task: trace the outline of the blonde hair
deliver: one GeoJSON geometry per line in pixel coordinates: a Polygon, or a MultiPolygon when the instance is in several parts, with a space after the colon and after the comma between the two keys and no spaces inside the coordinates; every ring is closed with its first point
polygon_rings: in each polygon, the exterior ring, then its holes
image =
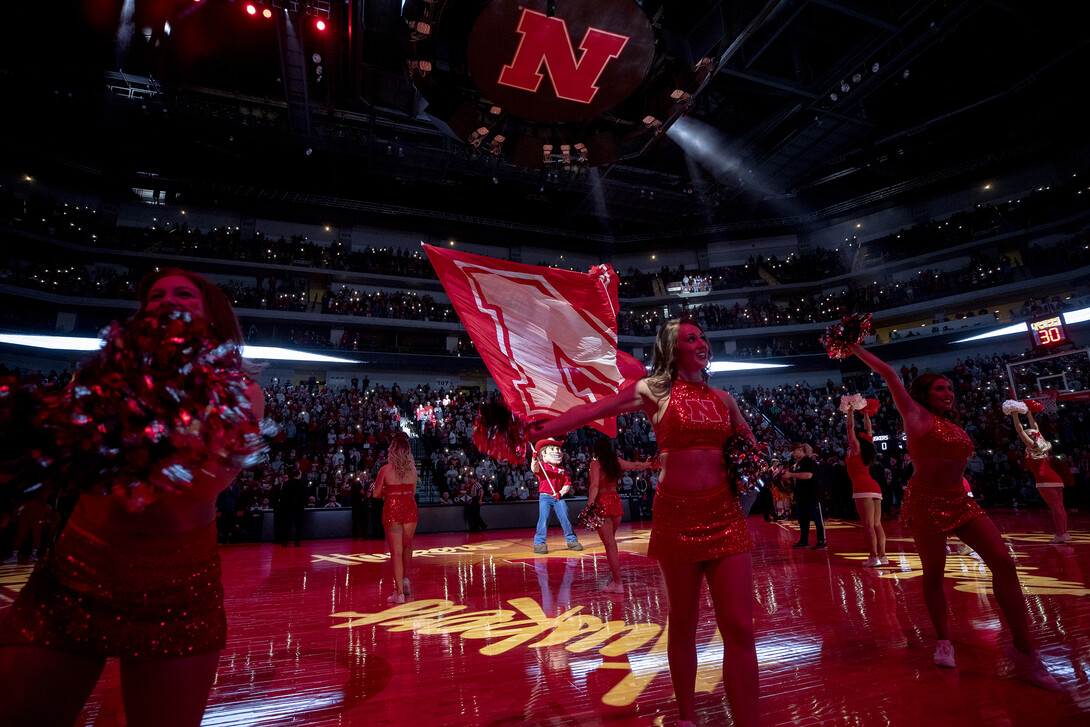
{"type": "MultiPolygon", "coordinates": [[[[646,378],[647,383],[653,395],[660,397],[668,393],[679,375],[676,360],[676,350],[680,326],[687,323],[696,327],[703,333],[703,328],[693,319],[686,317],[668,319],[660,328],[655,340],[651,373],[646,378]]],[[[702,372],[704,382],[708,381],[708,374],[706,370],[702,372]]]]}
{"type": "Polygon", "coordinates": [[[1027,447],[1027,454],[1034,459],[1047,459],[1052,448],[1051,443],[1042,436],[1037,428],[1026,428],[1024,431],[1034,443],[1034,447],[1027,447]]]}
{"type": "Polygon", "coordinates": [[[412,455],[407,435],[403,433],[399,433],[393,440],[388,449],[388,462],[396,474],[401,477],[408,477],[416,473],[415,461],[412,455]]]}

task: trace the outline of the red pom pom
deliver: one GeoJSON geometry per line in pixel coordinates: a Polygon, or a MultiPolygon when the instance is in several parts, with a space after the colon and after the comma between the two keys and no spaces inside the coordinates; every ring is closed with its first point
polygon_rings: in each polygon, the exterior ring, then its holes
{"type": "Polygon", "coordinates": [[[863,410],[864,414],[868,415],[872,417],[876,415],[880,408],[880,400],[868,398],[866,401],[866,405],[863,410]]]}
{"type": "Polygon", "coordinates": [[[495,459],[513,464],[524,463],[530,449],[529,436],[532,424],[514,414],[505,404],[493,402],[482,405],[475,421],[472,441],[479,451],[495,459]]]}
{"type": "Polygon", "coordinates": [[[868,313],[850,315],[842,319],[840,323],[829,326],[821,338],[822,344],[830,358],[837,359],[849,358],[852,354],[851,346],[862,341],[872,333],[872,316],[868,313]]]}
{"type": "Polygon", "coordinates": [[[759,491],[765,484],[770,469],[767,444],[763,442],[754,443],[744,436],[739,434],[728,439],[723,448],[725,458],[727,463],[728,479],[736,494],[741,495],[746,493],[759,491]]]}
{"type": "Polygon", "coordinates": [[[577,518],[577,525],[590,530],[596,530],[600,528],[604,521],[604,509],[599,503],[595,502],[588,505],[580,512],[577,518]]]}
{"type": "Polygon", "coordinates": [[[1044,407],[1042,403],[1034,399],[1025,399],[1021,401],[1026,405],[1029,412],[1034,413],[1038,413],[1042,412],[1044,407]]]}
{"type": "Polygon", "coordinates": [[[77,371],[70,386],[54,400],[43,402],[39,422],[55,439],[57,459],[51,473],[57,481],[81,490],[119,495],[130,510],[140,510],[164,492],[184,490],[193,484],[193,469],[235,468],[252,465],[266,446],[264,438],[270,428],[255,421],[246,392],[248,382],[238,346],[216,341],[207,322],[176,311],[154,318],[134,319],[123,324],[113,323],[103,332],[104,346],[77,371]]]}

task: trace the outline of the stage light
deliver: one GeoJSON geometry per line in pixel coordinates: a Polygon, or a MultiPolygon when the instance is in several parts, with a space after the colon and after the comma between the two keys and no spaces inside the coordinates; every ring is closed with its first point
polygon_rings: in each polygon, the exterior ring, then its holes
{"type": "Polygon", "coordinates": [[[272,10],[268,8],[264,8],[262,12],[263,17],[267,19],[271,19],[272,15],[272,10]]]}
{"type": "Polygon", "coordinates": [[[676,102],[686,102],[692,97],[687,93],[681,89],[675,89],[670,95],[671,99],[676,102]]]}
{"type": "Polygon", "coordinates": [[[257,7],[252,4],[247,4],[245,8],[246,12],[252,16],[257,14],[257,7]]]}
{"type": "Polygon", "coordinates": [[[492,106],[489,111],[492,115],[498,115],[502,112],[502,108],[499,106],[492,106]]]}
{"type": "Polygon", "coordinates": [[[321,19],[316,19],[315,26],[318,31],[322,31],[326,30],[326,25],[325,21],[321,19]]]}
{"type": "Polygon", "coordinates": [[[646,128],[650,128],[657,129],[661,127],[661,123],[658,119],[651,115],[646,115],[642,121],[646,128]]]}

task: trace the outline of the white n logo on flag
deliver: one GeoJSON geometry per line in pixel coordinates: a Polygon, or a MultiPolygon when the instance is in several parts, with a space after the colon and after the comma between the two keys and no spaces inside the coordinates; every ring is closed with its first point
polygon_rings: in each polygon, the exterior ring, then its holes
{"type": "Polygon", "coordinates": [[[489,269],[457,260],[456,264],[467,279],[478,310],[492,321],[496,343],[515,374],[514,387],[529,415],[556,415],[572,407],[616,392],[623,377],[618,369],[616,357],[616,335],[606,323],[586,311],[578,310],[543,275],[489,269]]]}

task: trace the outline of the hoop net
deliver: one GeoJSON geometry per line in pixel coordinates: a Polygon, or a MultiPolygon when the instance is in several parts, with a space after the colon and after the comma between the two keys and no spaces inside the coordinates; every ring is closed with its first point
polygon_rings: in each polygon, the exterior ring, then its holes
{"type": "Polygon", "coordinates": [[[1058,414],[1058,402],[1065,402],[1090,400],[1090,391],[1087,386],[1090,381],[1090,349],[1081,349],[1008,362],[1007,368],[1011,398],[1036,400],[1043,406],[1042,413],[1054,415],[1058,414]]]}
{"type": "Polygon", "coordinates": [[[1059,391],[1052,389],[1035,392],[1027,398],[1037,401],[1043,408],[1041,413],[1055,415],[1058,413],[1058,405],[1059,391]]]}

